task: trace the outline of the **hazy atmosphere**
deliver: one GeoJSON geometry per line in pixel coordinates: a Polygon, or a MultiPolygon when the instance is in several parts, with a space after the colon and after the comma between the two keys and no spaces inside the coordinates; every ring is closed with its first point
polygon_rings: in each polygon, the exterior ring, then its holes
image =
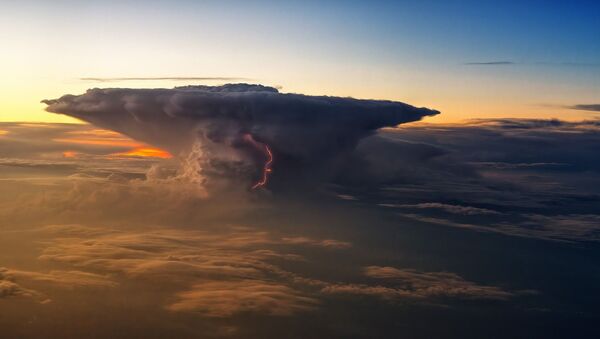
{"type": "Polygon", "coordinates": [[[598,336],[600,289],[600,59],[600,8],[595,2],[347,1],[316,2],[226,1],[70,2],[25,1],[4,4],[0,22],[3,51],[0,55],[0,247],[0,338],[592,338],[598,336]]]}

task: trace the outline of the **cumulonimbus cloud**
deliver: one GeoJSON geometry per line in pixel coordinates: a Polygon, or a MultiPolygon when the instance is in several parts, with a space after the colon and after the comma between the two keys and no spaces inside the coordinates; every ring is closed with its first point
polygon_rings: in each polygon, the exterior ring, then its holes
{"type": "Polygon", "coordinates": [[[196,152],[201,160],[202,175],[206,177],[221,177],[242,178],[247,181],[260,179],[264,163],[268,160],[264,147],[269,148],[275,159],[271,181],[289,182],[288,178],[294,177],[296,182],[302,182],[301,177],[308,175],[317,177],[327,173],[340,157],[352,151],[360,139],[378,129],[418,120],[440,112],[433,109],[419,108],[400,102],[280,93],[276,88],[259,85],[241,84],[229,84],[221,86],[189,86],[170,89],[124,89],[120,88],[92,89],[81,95],[66,95],[58,99],[44,101],[49,112],[62,113],[129,136],[135,139],[166,149],[175,154],[196,152]]]}

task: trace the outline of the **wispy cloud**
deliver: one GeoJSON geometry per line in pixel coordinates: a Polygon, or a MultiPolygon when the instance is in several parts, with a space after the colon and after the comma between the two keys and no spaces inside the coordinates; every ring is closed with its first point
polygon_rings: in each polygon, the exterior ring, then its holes
{"type": "Polygon", "coordinates": [[[488,61],[486,62],[470,62],[464,63],[464,65],[475,66],[488,66],[507,65],[513,65],[517,63],[510,61],[488,61]]]}
{"type": "Polygon", "coordinates": [[[429,202],[430,203],[408,204],[380,204],[381,206],[388,207],[397,208],[420,209],[438,209],[448,213],[462,215],[476,215],[495,214],[499,214],[501,213],[491,210],[482,208],[478,208],[470,206],[466,206],[446,204],[441,203],[429,202]]]}
{"type": "Polygon", "coordinates": [[[448,272],[422,272],[411,269],[400,269],[392,267],[370,266],[364,268],[364,275],[378,281],[378,285],[352,284],[329,284],[322,289],[322,293],[335,294],[368,295],[391,301],[401,299],[405,301],[425,299],[447,298],[451,297],[465,299],[479,299],[506,300],[515,296],[515,293],[503,290],[497,287],[481,285],[466,280],[454,273],[448,272]]]}
{"type": "Polygon", "coordinates": [[[578,110],[591,111],[600,112],[600,104],[575,104],[577,105],[568,106],[566,107],[574,110],[578,110]]]}
{"type": "Polygon", "coordinates": [[[549,66],[556,66],[577,67],[599,67],[600,63],[582,62],[536,62],[532,64],[544,66],[546,65],[549,66]]]}
{"type": "Polygon", "coordinates": [[[576,62],[518,62],[506,60],[498,60],[494,61],[486,61],[466,62],[462,65],[473,66],[498,66],[521,65],[547,66],[568,67],[599,67],[600,63],[576,62]]]}
{"type": "Polygon", "coordinates": [[[83,81],[102,82],[106,82],[129,81],[159,81],[163,80],[174,81],[241,81],[247,81],[252,79],[237,77],[83,77],[78,79],[83,81]]]}

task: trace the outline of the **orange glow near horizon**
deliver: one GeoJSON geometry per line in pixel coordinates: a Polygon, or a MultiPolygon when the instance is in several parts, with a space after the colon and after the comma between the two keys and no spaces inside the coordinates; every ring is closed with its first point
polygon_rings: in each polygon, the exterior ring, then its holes
{"type": "Polygon", "coordinates": [[[76,158],[78,153],[74,151],[65,151],[61,154],[63,154],[63,157],[68,158],[76,158]]]}
{"type": "Polygon", "coordinates": [[[155,158],[168,159],[174,157],[170,153],[164,150],[157,148],[149,146],[143,146],[141,147],[137,147],[129,151],[111,154],[115,156],[138,157],[151,157],[155,158]]]}
{"type": "Polygon", "coordinates": [[[105,146],[109,146],[134,147],[134,148],[143,146],[143,144],[132,140],[121,138],[59,138],[55,139],[52,139],[52,141],[56,142],[76,144],[92,145],[105,146]]]}
{"type": "MultiPolygon", "coordinates": [[[[166,159],[174,157],[169,152],[131,139],[116,132],[108,130],[98,129],[81,131],[74,131],[68,132],[69,137],[52,139],[52,141],[57,142],[73,144],[116,147],[122,148],[125,147],[130,150],[110,154],[111,156],[126,157],[146,157],[166,159]]],[[[71,151],[64,151],[63,156],[67,158],[77,157],[77,152],[71,151]]]]}

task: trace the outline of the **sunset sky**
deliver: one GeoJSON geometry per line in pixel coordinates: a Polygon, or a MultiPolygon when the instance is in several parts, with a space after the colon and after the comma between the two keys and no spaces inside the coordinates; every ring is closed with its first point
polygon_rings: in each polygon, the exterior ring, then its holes
{"type": "Polygon", "coordinates": [[[0,13],[0,338],[171,338],[282,339],[292,338],[528,339],[600,339],[600,1],[499,1],[263,0],[34,1],[2,1],[0,13]]]}
{"type": "Polygon", "coordinates": [[[230,82],[260,83],[278,87],[283,92],[396,100],[440,110],[443,114],[427,120],[431,122],[455,122],[471,118],[514,117],[559,118],[565,120],[589,119],[599,115],[592,110],[574,109],[576,105],[597,105],[600,88],[600,24],[600,5],[594,1],[571,1],[549,6],[546,1],[417,1],[376,1],[349,1],[146,1],[143,7],[132,1],[14,1],[2,5],[0,30],[3,46],[0,56],[0,121],[48,121],[73,122],[70,118],[45,113],[40,100],[68,93],[79,94],[92,87],[169,87],[191,84],[220,84],[230,82]],[[168,78],[160,80],[108,80],[112,78],[168,78]],[[171,79],[178,78],[229,78],[215,80],[171,79]],[[83,78],[101,78],[106,81],[91,80],[83,78]]]}

